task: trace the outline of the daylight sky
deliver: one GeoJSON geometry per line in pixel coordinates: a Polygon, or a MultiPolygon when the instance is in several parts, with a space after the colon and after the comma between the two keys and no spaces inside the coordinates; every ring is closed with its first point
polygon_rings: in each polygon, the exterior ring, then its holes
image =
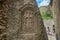
{"type": "Polygon", "coordinates": [[[38,5],[38,7],[43,6],[48,6],[50,2],[50,0],[36,0],[38,5]]]}

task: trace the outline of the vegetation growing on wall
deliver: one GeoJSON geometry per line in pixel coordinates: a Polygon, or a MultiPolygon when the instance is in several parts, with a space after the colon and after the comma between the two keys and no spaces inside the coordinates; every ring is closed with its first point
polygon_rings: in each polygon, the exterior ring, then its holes
{"type": "Polygon", "coordinates": [[[43,11],[45,12],[41,12],[43,13],[41,14],[43,19],[52,19],[53,17],[52,12],[47,11],[43,11]]]}

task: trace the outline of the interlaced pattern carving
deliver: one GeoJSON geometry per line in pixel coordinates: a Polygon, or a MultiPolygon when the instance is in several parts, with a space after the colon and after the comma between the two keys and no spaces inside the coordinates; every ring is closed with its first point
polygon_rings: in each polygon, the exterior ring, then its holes
{"type": "Polygon", "coordinates": [[[0,40],[6,40],[6,36],[7,26],[7,13],[8,9],[7,11],[8,5],[7,4],[7,0],[1,0],[0,3],[0,40]]]}

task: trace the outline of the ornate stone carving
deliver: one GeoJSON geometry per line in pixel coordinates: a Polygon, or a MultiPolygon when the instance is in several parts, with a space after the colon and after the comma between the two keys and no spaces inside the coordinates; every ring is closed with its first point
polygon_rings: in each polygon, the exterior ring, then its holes
{"type": "Polygon", "coordinates": [[[7,3],[9,1],[5,0],[1,0],[0,3],[0,40],[6,40],[6,36],[7,30],[7,13],[8,9],[6,8],[8,8],[7,3]]]}

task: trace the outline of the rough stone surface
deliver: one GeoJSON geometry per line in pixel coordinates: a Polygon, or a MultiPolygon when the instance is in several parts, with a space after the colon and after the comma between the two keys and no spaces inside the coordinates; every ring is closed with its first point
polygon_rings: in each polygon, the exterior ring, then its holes
{"type": "MultiPolygon", "coordinates": [[[[7,32],[6,36],[6,40],[48,40],[47,37],[44,25],[43,24],[41,16],[38,8],[36,4],[36,1],[34,0],[9,0],[8,9],[8,13],[7,16],[8,18],[7,22],[8,20],[7,26],[8,28],[6,34],[7,32]]],[[[2,38],[2,40],[3,40],[3,39],[2,38]]],[[[4,40],[5,40],[5,39],[4,38],[4,40]]]]}
{"type": "Polygon", "coordinates": [[[53,16],[54,16],[55,25],[56,37],[57,40],[60,40],[60,1],[59,3],[60,0],[53,0],[52,5],[53,16]]]}
{"type": "Polygon", "coordinates": [[[8,8],[7,10],[8,6],[7,5],[8,1],[6,0],[1,0],[0,3],[0,40],[6,40],[7,28],[7,14],[8,8]]]}

